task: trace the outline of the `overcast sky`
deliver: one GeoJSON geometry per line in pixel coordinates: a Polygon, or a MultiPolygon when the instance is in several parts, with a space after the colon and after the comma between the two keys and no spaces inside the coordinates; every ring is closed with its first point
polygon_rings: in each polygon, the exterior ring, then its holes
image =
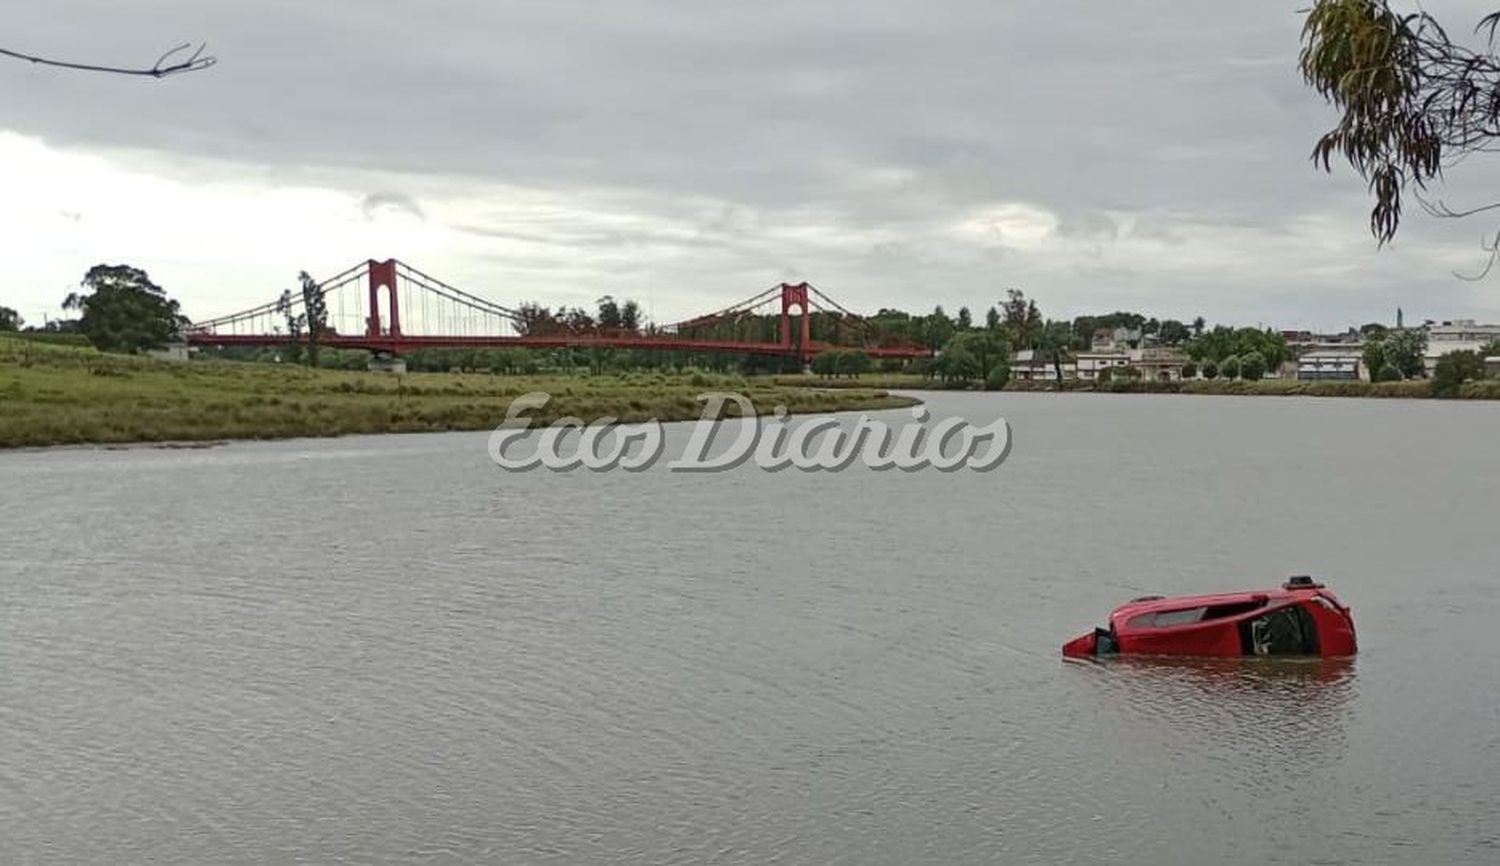
{"type": "MultiPolygon", "coordinates": [[[[1,302],[38,322],[95,262],[143,266],[197,319],[271,300],[303,269],[327,276],[365,258],[395,257],[498,302],[590,305],[603,293],[636,298],[661,322],[716,308],[785,279],[808,279],[855,310],[972,306],[977,316],[1012,286],[1024,289],[1053,318],[1124,308],[1172,318],[1331,329],[1370,320],[1470,317],[1500,321],[1500,283],[1459,281],[1451,273],[1478,269],[1484,221],[1433,221],[1412,208],[1395,247],[1378,252],[1368,232],[1365,187],[1350,171],[1314,172],[1307,153],[1336,116],[1301,84],[1295,65],[1304,0],[925,0],[464,0],[256,0],[56,0],[7,4],[0,14],[0,46],[96,62],[147,63],[176,42],[204,39],[221,62],[212,70],[154,82],[0,62],[1,302]]],[[[1500,156],[1452,174],[1441,194],[1457,207],[1484,203],[1500,186],[1500,156]]],[[[1434,0],[1425,6],[1456,29],[1468,29],[1494,0],[1434,0]]]]}

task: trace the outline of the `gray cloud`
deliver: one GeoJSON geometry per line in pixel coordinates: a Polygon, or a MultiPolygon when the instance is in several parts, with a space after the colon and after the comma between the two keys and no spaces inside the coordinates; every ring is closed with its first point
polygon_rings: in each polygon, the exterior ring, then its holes
{"type": "Polygon", "coordinates": [[[373,221],[378,218],[382,212],[391,212],[409,215],[421,221],[426,221],[426,216],[422,208],[414,198],[399,192],[384,191],[365,194],[360,206],[364,219],[373,221]]]}
{"type": "MultiPolygon", "coordinates": [[[[1479,233],[1415,217],[1396,248],[1377,254],[1363,233],[1364,187],[1346,171],[1321,177],[1306,159],[1313,140],[1334,118],[1295,73],[1302,0],[1245,3],[1055,0],[736,2],[534,0],[365,3],[343,0],[220,4],[75,2],[26,5],[6,13],[6,40],[45,53],[125,60],[182,39],[207,39],[221,64],[210,72],[147,83],[0,64],[6,128],[86,150],[130,149],[221,158],[256,176],[362,170],[397,173],[410,193],[374,192],[362,200],[366,217],[388,210],[438,218],[422,179],[502,184],[584,196],[619,195],[650,221],[683,227],[568,230],[558,225],[464,224],[471,235],[620,251],[611,280],[641,244],[674,247],[674,261],[652,263],[651,283],[704,281],[700,266],[730,279],[815,273],[846,287],[862,304],[988,305],[1000,284],[1022,284],[1059,316],[1101,304],[1224,317],[1310,319],[1331,325],[1368,318],[1394,296],[1437,316],[1498,304],[1451,278],[1479,233]],[[1057,218],[1050,240],[1022,244],[1010,228],[978,240],[952,240],[951,227],[1004,203],[1019,203],[1057,218]],[[691,264],[695,250],[717,257],[691,264]]],[[[1490,8],[1478,0],[1447,0],[1427,8],[1465,27],[1490,8]]],[[[1465,187],[1492,188],[1500,172],[1465,166],[1465,187]]]]}

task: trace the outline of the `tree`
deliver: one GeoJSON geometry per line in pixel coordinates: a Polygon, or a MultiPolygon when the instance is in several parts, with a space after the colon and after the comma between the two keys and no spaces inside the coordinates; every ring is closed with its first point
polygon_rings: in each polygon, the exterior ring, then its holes
{"type": "Polygon", "coordinates": [[[972,326],[972,316],[968,307],[963,305],[959,310],[957,318],[957,328],[961,331],[969,330],[972,326]]]}
{"type": "Polygon", "coordinates": [[[1197,361],[1211,360],[1218,361],[1222,373],[1224,360],[1232,356],[1240,356],[1253,351],[1260,354],[1268,370],[1279,368],[1291,356],[1284,337],[1278,332],[1247,327],[1235,329],[1220,325],[1193,340],[1187,348],[1187,353],[1197,361]]]}
{"type": "Polygon", "coordinates": [[[1478,352],[1481,358],[1500,357],[1500,339],[1496,339],[1484,344],[1480,348],[1478,352]]]}
{"type": "Polygon", "coordinates": [[[1195,338],[1202,335],[1206,326],[1206,320],[1201,316],[1197,316],[1193,321],[1191,327],[1195,338]]]}
{"type": "Polygon", "coordinates": [[[871,365],[871,359],[865,352],[857,351],[846,351],[836,353],[835,368],[838,373],[852,378],[856,378],[869,370],[871,365]]]}
{"type": "Polygon", "coordinates": [[[561,320],[562,327],[568,332],[576,334],[585,334],[595,332],[596,324],[593,318],[586,313],[582,308],[561,308],[557,317],[561,320]]]}
{"type": "Polygon", "coordinates": [[[1373,336],[1366,343],[1362,357],[1373,381],[1419,378],[1425,373],[1424,356],[1426,348],[1426,332],[1419,329],[1400,329],[1373,336]]]}
{"type": "Polygon", "coordinates": [[[975,379],[988,374],[999,361],[1009,361],[1010,346],[1000,333],[981,330],[971,330],[958,332],[944,349],[945,355],[956,350],[974,359],[974,367],[967,379],[975,379]]]}
{"type": "Polygon", "coordinates": [[[1241,360],[1236,356],[1230,356],[1219,361],[1219,373],[1223,378],[1230,379],[1235,379],[1241,377],[1241,360]]]}
{"type": "Polygon", "coordinates": [[[15,309],[3,306],[0,306],[0,332],[12,332],[19,331],[24,325],[24,320],[15,309]]]}
{"type": "MultiPolygon", "coordinates": [[[[1329,171],[1332,158],[1339,154],[1365,179],[1375,200],[1370,216],[1370,229],[1382,246],[1393,238],[1401,220],[1403,192],[1412,184],[1420,192],[1448,166],[1467,155],[1492,150],[1494,138],[1500,137],[1500,61],[1489,51],[1477,52],[1453,43],[1438,22],[1426,12],[1399,14],[1390,9],[1387,0],[1315,0],[1304,24],[1299,65],[1307,83],[1343,113],[1337,125],[1318,139],[1313,151],[1313,161],[1329,171]]],[[[1475,31],[1488,31],[1489,46],[1493,48],[1500,12],[1484,15],[1475,31]]],[[[1491,205],[1464,212],[1453,212],[1440,202],[1423,205],[1439,215],[1460,216],[1496,206],[1491,205]]],[[[1489,246],[1492,265],[1500,239],[1489,246]]]]}
{"type": "Polygon", "coordinates": [[[609,330],[619,330],[622,326],[623,320],[621,310],[618,304],[612,296],[607,295],[597,300],[598,316],[597,320],[599,328],[609,330]]]}
{"type": "Polygon", "coordinates": [[[517,329],[522,336],[542,336],[556,333],[561,328],[550,309],[534,302],[524,302],[517,309],[517,329]]]}
{"type": "Polygon", "coordinates": [[[1186,324],[1174,319],[1169,319],[1161,322],[1157,332],[1158,340],[1162,345],[1177,346],[1186,342],[1192,337],[1193,333],[1186,324]]]}
{"type": "Polygon", "coordinates": [[[923,342],[930,347],[938,347],[945,346],[954,333],[954,325],[952,321],[946,314],[944,308],[940,305],[935,307],[933,311],[927,318],[923,328],[925,338],[923,342]]]}
{"type": "Polygon", "coordinates": [[[1266,373],[1266,360],[1260,352],[1253,350],[1239,357],[1240,376],[1244,379],[1254,381],[1262,379],[1266,373]]]}
{"type": "Polygon", "coordinates": [[[999,311],[995,306],[991,306],[986,314],[986,329],[992,331],[999,330],[1002,319],[999,311]]]}
{"type": "Polygon", "coordinates": [[[309,366],[317,367],[319,362],[319,345],[323,336],[328,329],[326,301],[321,287],[307,271],[303,271],[298,274],[304,310],[303,317],[306,324],[308,361],[309,366]]]}
{"type": "Polygon", "coordinates": [[[1372,382],[1379,382],[1400,379],[1399,373],[1388,367],[1385,356],[1385,349],[1383,335],[1378,338],[1367,341],[1362,353],[1362,360],[1372,382]]]}
{"type": "Polygon", "coordinates": [[[620,319],[620,328],[627,333],[638,333],[640,326],[640,307],[634,300],[628,300],[621,306],[620,319]]]}
{"type": "Polygon", "coordinates": [[[1461,350],[1445,354],[1438,359],[1433,373],[1433,392],[1437,397],[1456,397],[1461,385],[1468,381],[1482,379],[1486,377],[1486,366],[1483,356],[1473,351],[1461,350]]]}
{"type": "Polygon", "coordinates": [[[79,329],[97,348],[107,351],[139,351],[160,346],[177,338],[190,321],[180,314],[178,302],[169,298],[161,288],[152,282],[144,270],[125,265],[100,265],[90,268],[82,282],[83,292],[69,293],[62,308],[81,312],[79,329]]]}
{"type": "Polygon", "coordinates": [[[296,313],[296,303],[292,290],[286,289],[279,297],[276,304],[276,311],[283,316],[286,330],[292,341],[292,345],[286,347],[286,360],[293,363],[301,361],[301,347],[300,342],[305,327],[306,317],[304,313],[296,313]]]}
{"type": "Polygon", "coordinates": [[[1052,362],[1056,379],[1059,384],[1063,381],[1062,365],[1064,357],[1071,346],[1073,337],[1070,325],[1067,321],[1047,321],[1037,342],[1037,349],[1052,362]]]}
{"type": "Polygon", "coordinates": [[[1213,380],[1217,378],[1219,374],[1218,364],[1213,361],[1206,361],[1202,367],[1202,374],[1205,379],[1213,380]]]}
{"type": "Polygon", "coordinates": [[[1039,310],[1034,301],[1028,301],[1021,290],[1012,288],[1007,290],[1007,298],[1001,305],[1004,321],[1004,329],[1011,345],[1020,348],[1034,348],[1044,326],[1044,322],[1039,310]]]}
{"type": "Polygon", "coordinates": [[[304,314],[294,314],[295,305],[293,293],[287,288],[279,297],[276,304],[276,311],[283,316],[288,335],[292,337],[294,341],[300,338],[306,319],[304,314]]]}
{"type": "Polygon", "coordinates": [[[1198,369],[1196,363],[1189,361],[1184,363],[1181,376],[1185,379],[1192,379],[1197,377],[1198,369]]]}
{"type": "Polygon", "coordinates": [[[946,348],[933,366],[945,382],[967,382],[979,377],[983,369],[979,365],[973,354],[961,346],[946,348]]]}
{"type": "Polygon", "coordinates": [[[819,352],[812,360],[811,368],[814,373],[823,378],[831,378],[837,374],[837,352],[819,352]]]}

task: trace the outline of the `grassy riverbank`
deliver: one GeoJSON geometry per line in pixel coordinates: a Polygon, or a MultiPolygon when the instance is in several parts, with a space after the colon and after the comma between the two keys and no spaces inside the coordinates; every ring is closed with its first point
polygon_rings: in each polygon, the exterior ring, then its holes
{"type": "MultiPolygon", "coordinates": [[[[1098,384],[1072,381],[1062,391],[1087,393],[1173,393],[1209,395],[1398,398],[1434,398],[1431,380],[1418,380],[1374,383],[1361,381],[1221,380],[1179,382],[1140,382],[1122,381],[1098,384]]],[[[814,387],[832,389],[855,388],[875,388],[887,390],[963,390],[978,386],[958,386],[915,375],[893,374],[877,374],[854,379],[825,380],[812,375],[773,377],[777,385],[788,387],[814,387]]],[[[1500,399],[1500,378],[1464,383],[1456,395],[1458,399],[1500,399]]],[[[1010,382],[1004,391],[1056,392],[1057,388],[1050,383],[1010,382]]]]}
{"type": "Polygon", "coordinates": [[[796,413],[883,409],[911,405],[913,401],[872,388],[832,391],[733,376],[651,373],[566,376],[498,376],[486,374],[384,374],[313,370],[297,366],[208,361],[172,363],[0,336],[0,447],[332,436],[347,434],[491,429],[501,421],[513,397],[540,390],[555,398],[530,416],[544,422],[570,414],[589,420],[611,415],[625,421],[695,419],[703,408],[695,396],[709,389],[744,392],[760,413],[783,404],[796,413]]]}

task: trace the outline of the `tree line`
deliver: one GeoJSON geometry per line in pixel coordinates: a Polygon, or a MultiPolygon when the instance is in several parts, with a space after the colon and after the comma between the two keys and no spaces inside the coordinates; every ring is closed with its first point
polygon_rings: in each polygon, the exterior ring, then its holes
{"type": "MultiPolygon", "coordinates": [[[[950,317],[940,305],[927,315],[886,308],[866,319],[818,311],[807,313],[812,340],[843,347],[816,356],[811,367],[818,375],[856,377],[873,370],[913,372],[952,383],[1001,387],[1009,378],[1014,351],[1031,349],[1062,378],[1062,365],[1080,351],[1089,349],[1097,331],[1123,328],[1148,344],[1181,347],[1189,358],[1184,371],[1189,377],[1259,379],[1294,357],[1282,334],[1265,328],[1208,326],[1201,316],[1187,322],[1124,311],[1065,319],[1046,319],[1035,300],[1012,288],[977,321],[967,306],[950,317]],[[907,361],[896,359],[872,360],[863,348],[915,344],[934,349],[934,356],[907,361]]],[[[127,265],[99,265],[86,272],[77,291],[68,294],[61,306],[78,317],[46,323],[45,330],[75,331],[103,351],[140,352],[179,339],[190,323],[177,304],[144,270],[127,265]]],[[[408,368],[419,372],[461,370],[521,375],[546,370],[706,369],[721,372],[768,373],[801,371],[798,358],[718,353],[690,354],[664,350],[495,348],[417,350],[404,355],[408,368]]],[[[297,339],[290,347],[209,351],[225,357],[264,361],[278,360],[349,369],[363,368],[365,352],[329,350],[321,342],[333,332],[319,284],[304,270],[276,304],[287,333],[297,339]]],[[[656,333],[636,301],[604,295],[593,310],[528,302],[519,308],[521,334],[656,333]]],[[[1366,341],[1363,361],[1375,381],[1423,377],[1426,336],[1422,329],[1391,329],[1372,322],[1359,329],[1366,341]]],[[[686,326],[684,335],[779,342],[780,316],[753,315],[686,326]]],[[[1443,377],[1473,378],[1483,370],[1483,352],[1472,358],[1464,354],[1440,367],[1443,377]]],[[[0,305],[0,331],[19,331],[26,323],[14,309],[0,305]]]]}

